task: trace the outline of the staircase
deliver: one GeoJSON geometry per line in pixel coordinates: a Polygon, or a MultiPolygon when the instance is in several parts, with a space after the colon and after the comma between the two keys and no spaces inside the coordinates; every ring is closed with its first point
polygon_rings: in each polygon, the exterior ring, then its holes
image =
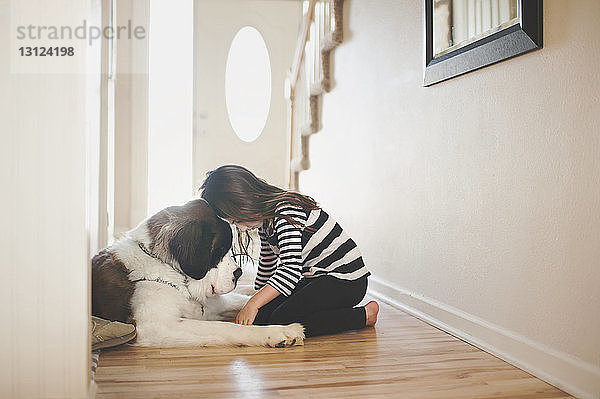
{"type": "Polygon", "coordinates": [[[334,85],[332,75],[332,61],[333,51],[343,40],[343,0],[311,0],[304,2],[304,18],[289,79],[290,97],[289,123],[290,145],[290,172],[289,185],[291,190],[299,190],[299,173],[310,168],[310,159],[309,144],[311,135],[321,130],[321,119],[323,94],[330,91],[334,85]]]}

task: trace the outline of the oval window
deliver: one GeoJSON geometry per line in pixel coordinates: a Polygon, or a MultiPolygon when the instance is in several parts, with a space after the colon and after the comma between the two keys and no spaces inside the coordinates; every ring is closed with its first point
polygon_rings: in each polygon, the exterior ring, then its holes
{"type": "Polygon", "coordinates": [[[257,139],[263,131],[269,113],[271,96],[271,69],[269,56],[265,42],[259,31],[252,27],[247,26],[240,29],[232,41],[227,59],[225,80],[226,104],[230,122],[233,129],[240,139],[247,142],[251,142],[257,139]]]}

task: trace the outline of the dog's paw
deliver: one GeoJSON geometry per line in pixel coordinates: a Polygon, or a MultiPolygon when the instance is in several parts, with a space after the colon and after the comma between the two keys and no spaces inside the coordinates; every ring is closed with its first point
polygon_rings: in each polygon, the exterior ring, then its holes
{"type": "Polygon", "coordinates": [[[304,327],[298,323],[282,326],[268,326],[273,329],[267,340],[266,346],[280,348],[303,345],[305,336],[304,333],[304,327]]]}

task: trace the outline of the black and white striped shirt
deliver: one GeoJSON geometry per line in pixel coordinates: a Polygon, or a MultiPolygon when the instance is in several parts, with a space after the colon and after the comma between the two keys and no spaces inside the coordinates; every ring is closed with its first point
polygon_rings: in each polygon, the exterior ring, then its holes
{"type": "Polygon", "coordinates": [[[274,218],[270,228],[267,220],[259,230],[261,248],[259,264],[255,285],[256,290],[262,288],[267,283],[284,295],[289,296],[301,278],[312,278],[324,275],[328,275],[345,280],[354,280],[370,274],[365,265],[360,252],[355,242],[345,233],[337,222],[321,209],[306,211],[290,205],[283,205],[278,208],[279,213],[292,217],[296,221],[300,222],[302,226],[297,226],[280,217],[274,218]]]}

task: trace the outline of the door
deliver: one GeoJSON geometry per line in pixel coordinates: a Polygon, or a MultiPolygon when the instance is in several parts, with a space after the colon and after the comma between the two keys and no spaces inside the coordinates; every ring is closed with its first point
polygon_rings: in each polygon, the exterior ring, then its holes
{"type": "MultiPolygon", "coordinates": [[[[272,184],[285,188],[288,182],[289,138],[287,123],[288,101],[285,97],[285,81],[293,60],[302,14],[302,2],[287,0],[200,0],[195,3],[194,71],[195,75],[194,106],[193,175],[195,186],[199,187],[207,172],[223,164],[238,164],[246,167],[272,184]],[[266,120],[259,136],[253,141],[244,141],[236,134],[230,120],[226,98],[226,69],[233,39],[244,27],[252,27],[260,33],[267,50],[271,73],[270,105],[266,111],[266,120]]],[[[248,57],[261,57],[260,51],[248,57]]]]}

